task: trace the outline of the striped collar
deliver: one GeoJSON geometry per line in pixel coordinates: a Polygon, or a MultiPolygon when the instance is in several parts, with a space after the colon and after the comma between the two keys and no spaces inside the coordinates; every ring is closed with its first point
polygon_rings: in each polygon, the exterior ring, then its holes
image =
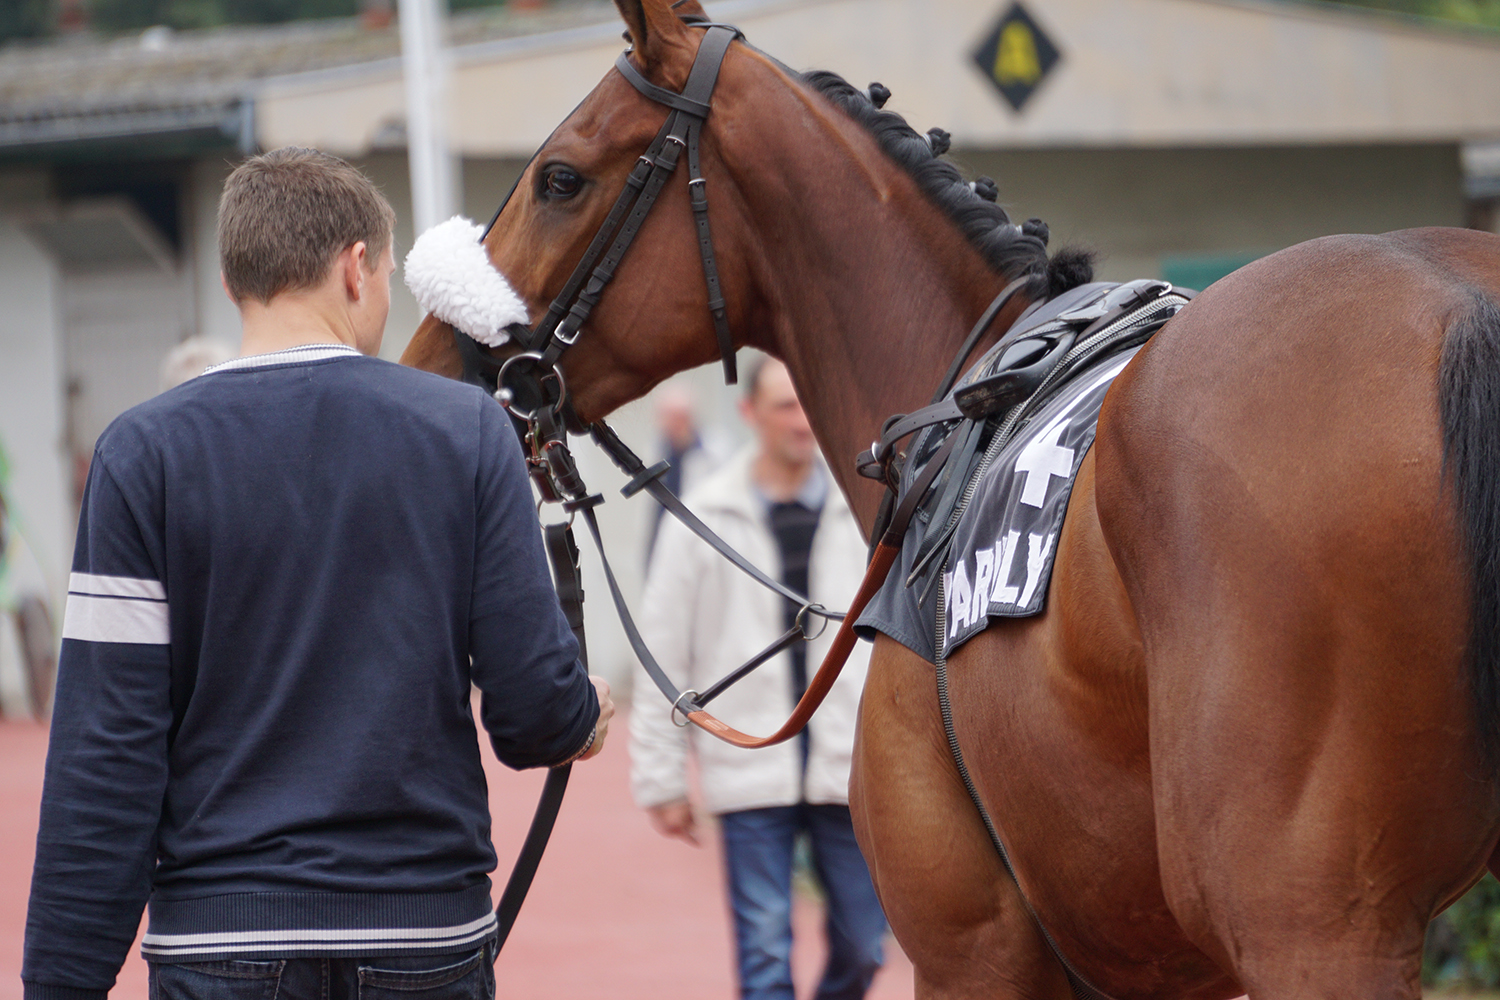
{"type": "Polygon", "coordinates": [[[293,347],[273,352],[241,357],[207,368],[203,374],[234,370],[310,362],[345,356],[362,356],[359,351],[345,344],[334,344],[318,343],[293,347]]]}

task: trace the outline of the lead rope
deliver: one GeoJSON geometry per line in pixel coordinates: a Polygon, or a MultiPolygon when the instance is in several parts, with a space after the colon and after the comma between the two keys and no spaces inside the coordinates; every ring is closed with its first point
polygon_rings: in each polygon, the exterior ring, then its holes
{"type": "MultiPolygon", "coordinates": [[[[550,769],[525,839],[496,909],[497,929],[496,954],[503,948],[531,886],[558,816],[570,777],[572,763],[550,769]]],[[[584,595],[578,550],[569,521],[544,526],[545,546],[553,572],[555,587],[565,618],[579,645],[579,659],[587,670],[588,660],[584,629],[583,608],[584,595]]]]}

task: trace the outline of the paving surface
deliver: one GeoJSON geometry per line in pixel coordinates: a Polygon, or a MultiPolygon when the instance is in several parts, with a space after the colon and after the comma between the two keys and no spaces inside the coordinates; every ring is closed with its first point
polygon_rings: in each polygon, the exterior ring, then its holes
{"type": "MultiPolygon", "coordinates": [[[[729,921],[716,846],[696,848],[657,836],[628,798],[624,718],[616,718],[610,743],[598,759],[576,766],[549,851],[497,968],[498,996],[508,1000],[729,1000],[734,997],[729,921]]],[[[22,940],[47,733],[42,725],[0,722],[0,1000],[20,1000],[22,940]]],[[[509,773],[486,754],[496,844],[506,873],[523,838],[541,786],[542,775],[509,773]]],[[[822,961],[821,916],[816,902],[804,899],[797,906],[798,946],[793,957],[799,996],[809,997],[822,961]]],[[[870,1000],[909,1000],[912,996],[912,967],[892,941],[870,1000]]],[[[113,1000],[146,1000],[146,968],[133,950],[112,993],[113,1000]]]]}

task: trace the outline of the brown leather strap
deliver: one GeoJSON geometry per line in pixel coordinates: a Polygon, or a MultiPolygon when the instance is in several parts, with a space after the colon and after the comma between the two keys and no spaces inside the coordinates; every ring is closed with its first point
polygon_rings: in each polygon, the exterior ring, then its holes
{"type": "Polygon", "coordinates": [[[959,435],[950,435],[916,480],[874,552],[861,584],[835,635],[822,663],[786,723],[770,736],[760,738],[751,736],[729,726],[702,709],[684,712],[689,721],[720,740],[742,748],[753,749],[774,745],[792,738],[804,728],[833,686],[853,650],[857,637],[853,630],[854,622],[883,585],[900,552],[905,531],[921,500],[946,462],[959,435]]]}
{"type": "Polygon", "coordinates": [[[883,584],[900,551],[900,546],[890,546],[883,541],[878,546],[861,585],[836,633],[820,667],[786,723],[770,736],[760,738],[748,735],[724,723],[704,710],[688,711],[685,716],[694,724],[722,741],[739,747],[752,749],[775,745],[796,736],[805,726],[833,686],[858,640],[853,630],[853,623],[883,584]]]}

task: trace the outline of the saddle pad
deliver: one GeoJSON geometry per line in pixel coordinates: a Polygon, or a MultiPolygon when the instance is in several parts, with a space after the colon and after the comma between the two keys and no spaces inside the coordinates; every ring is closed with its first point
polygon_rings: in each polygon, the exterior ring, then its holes
{"type": "Polygon", "coordinates": [[[1064,386],[981,473],[971,500],[960,515],[939,588],[931,585],[931,569],[906,586],[918,549],[911,536],[885,585],[856,622],[857,632],[868,639],[876,632],[887,634],[929,661],[934,661],[939,593],[944,601],[945,647],[948,654],[986,627],[991,617],[1021,618],[1043,611],[1058,539],[1079,466],[1095,437],[1100,409],[1111,383],[1136,353],[1137,348],[1113,355],[1064,386]]]}

